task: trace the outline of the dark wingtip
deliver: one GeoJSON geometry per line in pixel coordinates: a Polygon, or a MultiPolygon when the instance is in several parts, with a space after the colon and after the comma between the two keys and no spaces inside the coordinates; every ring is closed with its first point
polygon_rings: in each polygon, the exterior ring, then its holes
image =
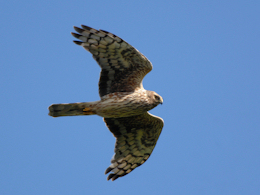
{"type": "Polygon", "coordinates": [[[108,181],[112,178],[114,174],[109,174],[109,176],[107,178],[108,181]]]}
{"type": "Polygon", "coordinates": [[[92,29],[91,27],[85,25],[81,25],[81,26],[84,30],[88,30],[88,31],[92,29]]]}
{"type": "Polygon", "coordinates": [[[110,176],[107,177],[108,182],[110,179],[113,181],[119,177],[118,175],[112,173],[108,175],[110,176]]]}
{"type": "Polygon", "coordinates": [[[114,168],[108,167],[105,172],[106,175],[108,173],[114,168]]]}
{"type": "Polygon", "coordinates": [[[81,46],[81,44],[84,42],[77,41],[73,41],[74,43],[81,46]]]}
{"type": "Polygon", "coordinates": [[[74,26],[75,32],[76,30],[79,34],[80,33],[84,32],[84,30],[78,27],[74,26]]]}
{"type": "Polygon", "coordinates": [[[73,32],[71,32],[72,36],[73,36],[78,39],[79,39],[80,36],[81,38],[81,35],[73,32]]]}
{"type": "Polygon", "coordinates": [[[111,180],[114,181],[120,176],[115,174],[111,180]]]}

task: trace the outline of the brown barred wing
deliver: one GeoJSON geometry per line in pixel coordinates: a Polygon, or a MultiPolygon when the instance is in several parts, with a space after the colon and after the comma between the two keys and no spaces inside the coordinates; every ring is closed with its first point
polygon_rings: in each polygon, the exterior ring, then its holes
{"type": "Polygon", "coordinates": [[[163,127],[164,122],[161,118],[154,116],[149,113],[146,113],[141,115],[129,117],[119,118],[104,118],[106,125],[116,138],[115,150],[115,154],[110,162],[113,163],[109,166],[105,172],[105,174],[110,173],[107,179],[112,179],[112,181],[129,173],[137,167],[141,165],[148,159],[152,152],[155,146],[163,127]]]}
{"type": "Polygon", "coordinates": [[[73,41],[77,44],[84,47],[88,51],[93,54],[93,57],[101,67],[101,71],[99,83],[99,93],[100,97],[111,93],[118,92],[130,92],[135,91],[136,88],[142,88],[142,81],[145,75],[152,70],[152,65],[150,61],[136,49],[129,44],[125,41],[117,36],[113,34],[103,30],[97,30],[87,26],[82,25],[82,29],[77,27],[73,28],[80,34],[72,33],[73,36],[81,41],[73,41]]]}

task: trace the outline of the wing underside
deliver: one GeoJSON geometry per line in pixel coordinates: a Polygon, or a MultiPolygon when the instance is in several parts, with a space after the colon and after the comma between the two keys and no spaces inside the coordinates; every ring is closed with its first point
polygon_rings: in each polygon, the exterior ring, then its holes
{"type": "Polygon", "coordinates": [[[101,69],[99,84],[99,93],[101,97],[110,93],[119,92],[130,92],[135,91],[136,88],[142,88],[142,81],[145,75],[152,70],[152,65],[150,61],[136,49],[122,39],[115,35],[106,31],[102,30],[98,30],[82,25],[82,29],[77,27],[73,28],[80,34],[72,33],[73,36],[81,41],[73,41],[77,44],[84,47],[88,51],[92,53],[93,57],[97,62],[100,66],[102,70],[101,69]]]}
{"type": "Polygon", "coordinates": [[[119,118],[104,118],[106,125],[116,138],[115,153],[111,161],[112,164],[106,170],[105,174],[111,172],[108,177],[108,181],[110,179],[114,180],[125,175],[129,173],[137,167],[141,165],[148,159],[152,152],[155,146],[163,127],[163,120],[160,118],[147,113],[141,115],[129,117],[119,118]]]}

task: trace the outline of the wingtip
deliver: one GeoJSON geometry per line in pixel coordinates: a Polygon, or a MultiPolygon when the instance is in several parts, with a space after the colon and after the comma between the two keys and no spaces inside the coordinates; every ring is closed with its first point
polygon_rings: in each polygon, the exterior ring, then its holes
{"type": "Polygon", "coordinates": [[[113,174],[109,174],[107,178],[108,181],[115,175],[113,174]]]}
{"type": "Polygon", "coordinates": [[[76,44],[81,46],[81,45],[83,42],[73,40],[75,41],[72,41],[76,44]]]}
{"type": "Polygon", "coordinates": [[[85,25],[81,25],[81,26],[84,30],[88,30],[88,31],[92,29],[91,27],[85,25]]]}
{"type": "Polygon", "coordinates": [[[119,175],[114,175],[111,180],[114,181],[119,178],[119,175]]]}
{"type": "Polygon", "coordinates": [[[71,32],[71,35],[78,39],[82,36],[81,35],[73,32],[71,32]]]}
{"type": "Polygon", "coordinates": [[[105,172],[106,175],[108,173],[112,170],[114,169],[110,167],[108,167],[105,172]]]}
{"type": "Polygon", "coordinates": [[[111,174],[113,173],[109,174],[109,176],[107,178],[108,182],[111,178],[111,181],[114,181],[119,178],[119,175],[115,174],[111,174]]]}
{"type": "Polygon", "coordinates": [[[84,30],[78,27],[74,26],[74,30],[77,32],[81,34],[83,31],[84,33],[84,30]]]}

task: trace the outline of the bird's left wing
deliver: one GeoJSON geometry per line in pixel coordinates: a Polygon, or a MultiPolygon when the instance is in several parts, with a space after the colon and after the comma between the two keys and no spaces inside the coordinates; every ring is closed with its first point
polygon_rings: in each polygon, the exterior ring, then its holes
{"type": "Polygon", "coordinates": [[[110,173],[107,180],[112,179],[112,181],[129,173],[134,169],[144,163],[148,159],[152,152],[155,146],[161,132],[164,124],[163,120],[159,117],[154,116],[147,112],[147,113],[140,115],[130,117],[116,118],[104,118],[106,125],[116,138],[115,150],[115,154],[110,162],[113,163],[109,166],[105,172],[105,174],[110,173]]]}
{"type": "Polygon", "coordinates": [[[73,41],[77,44],[83,47],[92,54],[94,58],[100,66],[102,70],[101,69],[99,84],[99,93],[100,97],[111,93],[118,92],[134,92],[136,89],[143,88],[142,81],[145,75],[152,70],[152,65],[150,61],[142,54],[136,49],[125,41],[119,37],[113,34],[103,30],[97,30],[87,26],[82,25],[82,29],[77,27],[73,28],[80,34],[74,33],[71,34],[75,37],[81,41],[73,41]]]}

